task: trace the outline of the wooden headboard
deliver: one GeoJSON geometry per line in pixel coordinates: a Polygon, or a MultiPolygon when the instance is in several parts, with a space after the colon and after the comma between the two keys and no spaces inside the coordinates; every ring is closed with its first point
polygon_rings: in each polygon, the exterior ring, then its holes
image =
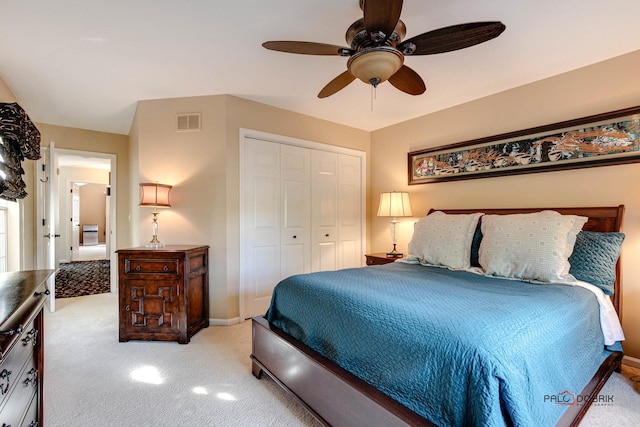
{"type": "MultiPolygon", "coordinates": [[[[429,210],[429,214],[437,210],[452,214],[465,214],[477,212],[482,212],[486,214],[514,214],[531,213],[546,210],[553,210],[566,215],[578,215],[588,217],[588,220],[583,227],[584,231],[607,232],[621,232],[624,209],[624,205],[611,207],[589,207],[567,208],[510,208],[488,209],[433,209],[429,210]]],[[[619,258],[616,267],[616,280],[614,284],[614,294],[611,298],[619,317],[621,317],[621,261],[619,258]]]]}

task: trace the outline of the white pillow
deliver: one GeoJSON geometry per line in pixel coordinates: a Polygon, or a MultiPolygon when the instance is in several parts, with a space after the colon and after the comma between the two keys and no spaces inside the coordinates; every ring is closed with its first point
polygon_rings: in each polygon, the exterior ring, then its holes
{"type": "Polygon", "coordinates": [[[452,269],[470,269],[470,260],[471,244],[478,221],[483,213],[465,214],[447,214],[440,211],[436,211],[418,221],[415,225],[413,235],[408,248],[408,257],[417,257],[421,263],[448,267],[452,269]]]}
{"type": "Polygon", "coordinates": [[[538,213],[505,215],[485,215],[481,222],[482,238],[479,253],[479,261],[486,274],[545,282],[566,283],[573,283],[577,280],[569,273],[570,266],[568,259],[572,252],[577,235],[588,218],[574,215],[562,215],[554,211],[542,211],[538,213]]]}

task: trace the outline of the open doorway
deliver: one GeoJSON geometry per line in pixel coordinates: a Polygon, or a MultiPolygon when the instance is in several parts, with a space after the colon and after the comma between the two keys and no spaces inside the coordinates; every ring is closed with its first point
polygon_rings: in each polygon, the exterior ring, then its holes
{"type": "MultiPolygon", "coordinates": [[[[48,237],[55,236],[54,252],[54,268],[58,271],[55,282],[53,298],[85,295],[93,293],[114,292],[117,286],[115,269],[109,266],[115,263],[115,234],[116,190],[115,186],[116,156],[112,154],[53,148],[53,141],[47,149],[50,153],[50,170],[57,173],[50,173],[40,181],[47,183],[51,178],[51,189],[39,201],[52,204],[53,209],[41,223],[46,224],[50,222],[55,225],[55,231],[48,232],[48,237]],[[86,293],[95,279],[96,271],[100,272],[101,283],[99,292],[86,293]],[[80,289],[80,293],[74,294],[60,288],[64,282],[74,284],[75,289],[80,289]],[[95,261],[95,268],[82,263],[95,261]],[[79,271],[73,268],[81,265],[83,268],[79,271]],[[83,227],[87,231],[86,238],[83,234],[83,227]],[[86,209],[82,209],[83,199],[86,209]]],[[[46,214],[47,209],[38,208],[38,213],[42,212],[46,214]]]]}
{"type": "MultiPolygon", "coordinates": [[[[92,182],[68,180],[67,185],[69,190],[65,192],[67,196],[66,204],[70,218],[70,242],[69,259],[60,258],[61,262],[74,262],[103,260],[108,259],[107,238],[109,231],[109,224],[107,220],[109,216],[110,190],[108,183],[110,170],[97,169],[91,172],[95,179],[100,179],[102,174],[102,182],[92,182]]],[[[64,171],[72,176],[76,169],[70,168],[64,171]]],[[[65,162],[64,158],[60,159],[65,162]]]]}

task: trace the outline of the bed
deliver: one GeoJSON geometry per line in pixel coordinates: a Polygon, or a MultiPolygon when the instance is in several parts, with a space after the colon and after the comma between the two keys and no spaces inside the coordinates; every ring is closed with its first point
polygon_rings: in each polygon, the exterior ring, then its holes
{"type": "MultiPolygon", "coordinates": [[[[595,295],[581,285],[522,283],[465,270],[396,263],[388,265],[298,276],[284,280],[276,288],[269,313],[253,319],[252,372],[258,379],[265,373],[296,398],[323,423],[329,425],[435,425],[533,425],[578,425],[592,401],[584,396],[595,396],[609,377],[620,365],[622,351],[619,341],[605,344],[595,295]],[[364,311],[371,317],[360,326],[353,326],[364,311]],[[387,322],[391,318],[409,327],[403,331],[387,322]],[[427,314],[417,309],[423,302],[431,304],[427,314]],[[431,283],[422,285],[423,278],[429,278],[431,283]],[[357,304],[357,310],[342,310],[357,304]],[[424,341],[412,342],[419,335],[424,341]],[[486,317],[478,317],[480,312],[488,313],[486,317]],[[349,297],[339,296],[345,290],[349,297]]],[[[591,208],[557,208],[552,210],[564,216],[583,216],[587,222],[578,224],[584,232],[615,234],[621,229],[624,206],[591,208]]],[[[485,209],[483,218],[488,228],[494,218],[498,221],[516,215],[531,214],[548,209],[485,209]]],[[[620,260],[616,257],[613,270],[611,305],[620,315],[620,260]]],[[[448,218],[470,216],[479,210],[441,210],[448,218]]],[[[487,249],[492,239],[489,232],[484,237],[487,249]]]]}

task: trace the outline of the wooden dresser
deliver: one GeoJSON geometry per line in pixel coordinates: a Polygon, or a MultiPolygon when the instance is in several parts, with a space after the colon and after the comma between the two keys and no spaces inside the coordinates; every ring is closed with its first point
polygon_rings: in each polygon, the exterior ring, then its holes
{"type": "Polygon", "coordinates": [[[176,341],[182,344],[187,344],[193,335],[209,325],[208,272],[208,246],[190,246],[168,245],[164,248],[154,249],[142,247],[118,250],[119,294],[119,340],[122,342],[130,340],[151,340],[176,341]]]}
{"type": "Polygon", "coordinates": [[[43,388],[44,334],[43,305],[49,293],[45,286],[46,279],[52,274],[54,270],[35,270],[5,273],[0,273],[0,426],[43,426],[43,388]]]}

